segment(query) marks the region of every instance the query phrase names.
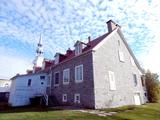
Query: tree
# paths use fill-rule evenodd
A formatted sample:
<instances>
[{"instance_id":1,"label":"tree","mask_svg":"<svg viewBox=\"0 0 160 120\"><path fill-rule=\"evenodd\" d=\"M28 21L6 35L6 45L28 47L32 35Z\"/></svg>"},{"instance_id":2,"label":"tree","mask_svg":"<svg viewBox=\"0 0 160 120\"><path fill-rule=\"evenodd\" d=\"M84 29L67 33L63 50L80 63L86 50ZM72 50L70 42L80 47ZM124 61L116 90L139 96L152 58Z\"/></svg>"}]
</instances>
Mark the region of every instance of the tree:
<instances>
[{"instance_id":1,"label":"tree","mask_svg":"<svg viewBox=\"0 0 160 120\"><path fill-rule=\"evenodd\" d=\"M148 70L145 74L146 87L147 91L148 97L149 102L154 102L152 103L158 102L160 93L160 81L158 79L158 75L156 73L152 73Z\"/></svg>"}]
</instances>

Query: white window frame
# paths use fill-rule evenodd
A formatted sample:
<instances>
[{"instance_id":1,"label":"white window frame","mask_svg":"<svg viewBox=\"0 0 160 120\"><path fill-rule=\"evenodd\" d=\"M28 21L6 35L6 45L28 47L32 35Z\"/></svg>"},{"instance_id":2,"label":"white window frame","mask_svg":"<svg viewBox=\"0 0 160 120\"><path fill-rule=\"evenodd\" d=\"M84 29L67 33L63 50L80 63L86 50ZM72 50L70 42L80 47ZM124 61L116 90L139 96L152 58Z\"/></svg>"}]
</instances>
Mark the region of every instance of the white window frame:
<instances>
[{"instance_id":1,"label":"white window frame","mask_svg":"<svg viewBox=\"0 0 160 120\"><path fill-rule=\"evenodd\" d=\"M81 94L78 93L74 94L74 103L80 103L80 95ZM77 97L78 95L79 99L77 101Z\"/></svg>"},{"instance_id":2,"label":"white window frame","mask_svg":"<svg viewBox=\"0 0 160 120\"><path fill-rule=\"evenodd\" d=\"M70 69L68 68L66 69L64 69L63 72L63 84L65 85L69 84L70 78ZM66 82L65 80L65 76L64 76L67 72L68 74L68 81ZM65 72L66 72L66 73L65 74Z\"/></svg>"},{"instance_id":3,"label":"white window frame","mask_svg":"<svg viewBox=\"0 0 160 120\"><path fill-rule=\"evenodd\" d=\"M116 90L116 86L115 75L113 71L108 71L109 80L109 84L110 90Z\"/></svg>"},{"instance_id":4,"label":"white window frame","mask_svg":"<svg viewBox=\"0 0 160 120\"><path fill-rule=\"evenodd\" d=\"M133 79L135 88L138 84L138 79L137 74L133 73Z\"/></svg>"},{"instance_id":5,"label":"white window frame","mask_svg":"<svg viewBox=\"0 0 160 120\"><path fill-rule=\"evenodd\" d=\"M51 75L48 75L47 87L51 87Z\"/></svg>"},{"instance_id":6,"label":"white window frame","mask_svg":"<svg viewBox=\"0 0 160 120\"><path fill-rule=\"evenodd\" d=\"M119 50L118 53L120 62L125 62L124 53L123 52Z\"/></svg>"},{"instance_id":7,"label":"white window frame","mask_svg":"<svg viewBox=\"0 0 160 120\"><path fill-rule=\"evenodd\" d=\"M67 102L67 94L63 94L62 97L62 102ZM66 99L65 100L65 98L66 98Z\"/></svg>"},{"instance_id":8,"label":"white window frame","mask_svg":"<svg viewBox=\"0 0 160 120\"><path fill-rule=\"evenodd\" d=\"M55 72L54 75L54 86L59 86L60 80L60 72ZM59 83L57 84L55 84L55 74L58 73L59 73Z\"/></svg>"},{"instance_id":9,"label":"white window frame","mask_svg":"<svg viewBox=\"0 0 160 120\"><path fill-rule=\"evenodd\" d=\"M82 44L80 43L76 45L75 48L75 55L78 55L82 53Z\"/></svg>"},{"instance_id":10,"label":"white window frame","mask_svg":"<svg viewBox=\"0 0 160 120\"><path fill-rule=\"evenodd\" d=\"M59 62L59 55L58 53L55 57L55 64L58 64Z\"/></svg>"},{"instance_id":11,"label":"white window frame","mask_svg":"<svg viewBox=\"0 0 160 120\"><path fill-rule=\"evenodd\" d=\"M82 65L75 66L75 82L78 83L79 83L83 82L83 64L80 64ZM80 67L82 67L82 79L80 80L81 79L77 80L77 69Z\"/></svg>"}]
</instances>

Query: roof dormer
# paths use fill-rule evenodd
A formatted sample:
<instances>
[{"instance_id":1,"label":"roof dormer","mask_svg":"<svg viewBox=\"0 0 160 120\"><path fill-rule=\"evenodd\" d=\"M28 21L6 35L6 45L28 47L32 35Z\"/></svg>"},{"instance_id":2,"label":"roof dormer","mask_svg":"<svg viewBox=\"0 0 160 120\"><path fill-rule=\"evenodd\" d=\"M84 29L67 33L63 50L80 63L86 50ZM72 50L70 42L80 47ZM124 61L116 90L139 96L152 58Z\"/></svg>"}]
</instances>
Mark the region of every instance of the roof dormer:
<instances>
[{"instance_id":1,"label":"roof dormer","mask_svg":"<svg viewBox=\"0 0 160 120\"><path fill-rule=\"evenodd\" d=\"M48 59L44 59L43 61L42 70L44 70L49 67L53 64L53 61Z\"/></svg>"},{"instance_id":2,"label":"roof dormer","mask_svg":"<svg viewBox=\"0 0 160 120\"><path fill-rule=\"evenodd\" d=\"M74 46L75 48L75 55L78 55L82 53L82 42L78 41L77 41Z\"/></svg>"},{"instance_id":3,"label":"roof dormer","mask_svg":"<svg viewBox=\"0 0 160 120\"><path fill-rule=\"evenodd\" d=\"M65 61L66 55L60 53L56 53L54 57L55 57L55 64L57 64L63 61L64 59Z\"/></svg>"},{"instance_id":4,"label":"roof dormer","mask_svg":"<svg viewBox=\"0 0 160 120\"><path fill-rule=\"evenodd\" d=\"M58 64L59 62L59 55L61 54L57 53L56 53L54 57L55 59L55 64Z\"/></svg>"},{"instance_id":5,"label":"roof dormer","mask_svg":"<svg viewBox=\"0 0 160 120\"><path fill-rule=\"evenodd\" d=\"M84 48L88 45L80 41L77 41L74 46L75 48L75 55L78 55L82 53L83 48Z\"/></svg>"}]
</instances>

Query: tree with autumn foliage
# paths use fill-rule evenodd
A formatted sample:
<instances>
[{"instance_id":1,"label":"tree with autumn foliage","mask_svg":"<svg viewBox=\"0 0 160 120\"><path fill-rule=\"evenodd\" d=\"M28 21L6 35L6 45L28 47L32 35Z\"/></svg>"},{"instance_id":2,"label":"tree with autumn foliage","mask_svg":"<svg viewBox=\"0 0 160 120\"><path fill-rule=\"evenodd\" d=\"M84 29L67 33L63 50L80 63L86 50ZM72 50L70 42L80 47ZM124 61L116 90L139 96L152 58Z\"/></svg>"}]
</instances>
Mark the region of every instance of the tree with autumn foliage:
<instances>
[{"instance_id":1,"label":"tree with autumn foliage","mask_svg":"<svg viewBox=\"0 0 160 120\"><path fill-rule=\"evenodd\" d=\"M154 73L152 73L148 70L145 74L145 78L146 86L148 97L148 101L152 103L158 102L160 97L159 98L160 94L160 82L158 78L159 77L158 74Z\"/></svg>"}]
</instances>

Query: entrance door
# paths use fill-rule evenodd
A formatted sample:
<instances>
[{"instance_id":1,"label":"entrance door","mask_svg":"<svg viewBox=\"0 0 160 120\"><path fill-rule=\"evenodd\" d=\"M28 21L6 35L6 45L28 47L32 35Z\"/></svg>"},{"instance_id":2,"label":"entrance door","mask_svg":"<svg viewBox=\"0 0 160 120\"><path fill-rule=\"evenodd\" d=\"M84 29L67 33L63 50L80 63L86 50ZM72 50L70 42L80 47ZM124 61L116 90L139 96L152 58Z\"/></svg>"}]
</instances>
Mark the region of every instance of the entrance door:
<instances>
[{"instance_id":1,"label":"entrance door","mask_svg":"<svg viewBox=\"0 0 160 120\"><path fill-rule=\"evenodd\" d=\"M140 94L139 93L135 93L134 97L135 105L141 105Z\"/></svg>"},{"instance_id":2,"label":"entrance door","mask_svg":"<svg viewBox=\"0 0 160 120\"><path fill-rule=\"evenodd\" d=\"M40 93L42 94L46 93L46 81L45 80L41 80Z\"/></svg>"}]
</instances>

